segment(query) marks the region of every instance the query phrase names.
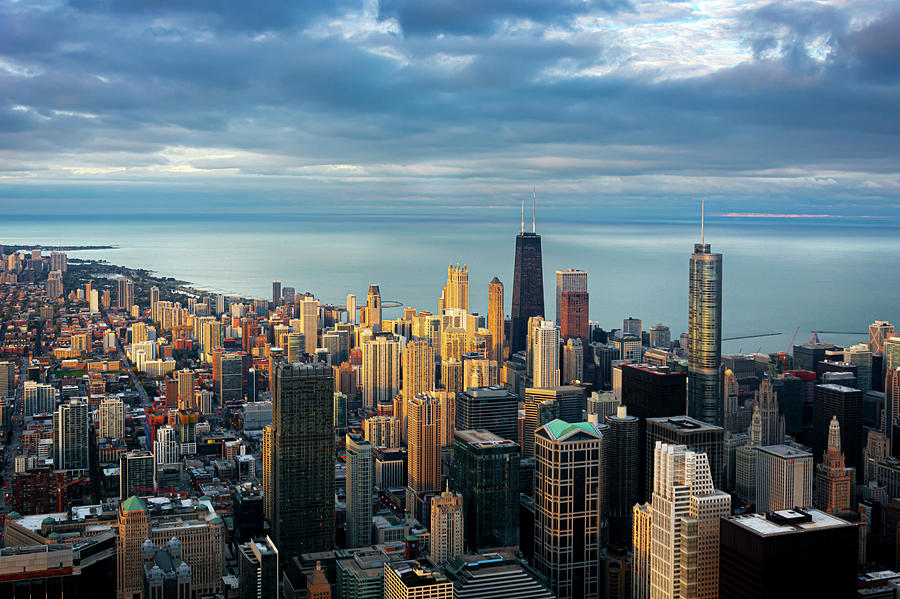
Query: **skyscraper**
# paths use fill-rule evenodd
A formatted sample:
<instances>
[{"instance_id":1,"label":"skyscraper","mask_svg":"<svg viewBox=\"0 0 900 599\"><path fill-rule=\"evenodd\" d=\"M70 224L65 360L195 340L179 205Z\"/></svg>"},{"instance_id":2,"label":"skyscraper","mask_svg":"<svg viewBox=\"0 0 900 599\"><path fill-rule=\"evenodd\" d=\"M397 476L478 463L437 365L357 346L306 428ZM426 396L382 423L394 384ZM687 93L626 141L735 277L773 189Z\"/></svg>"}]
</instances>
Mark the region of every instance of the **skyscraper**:
<instances>
[{"instance_id":1,"label":"skyscraper","mask_svg":"<svg viewBox=\"0 0 900 599\"><path fill-rule=\"evenodd\" d=\"M505 439L517 441L518 433L517 415L519 398L504 387L497 385L492 387L471 388L458 392L455 397L455 429L460 430L485 429Z\"/></svg>"},{"instance_id":2,"label":"skyscraper","mask_svg":"<svg viewBox=\"0 0 900 599\"><path fill-rule=\"evenodd\" d=\"M710 253L710 245L705 243L703 233L703 221L701 217L701 242L695 245L690 261L689 295L688 366L688 415L718 426L723 424L722 411L721 349L722 285L722 254Z\"/></svg>"},{"instance_id":3,"label":"skyscraper","mask_svg":"<svg viewBox=\"0 0 900 599\"><path fill-rule=\"evenodd\" d=\"M619 406L615 415L605 416L605 423L608 427L606 434L608 441L607 462L609 484L609 507L610 537L613 542L625 544L632 533L632 519L633 507L637 502L638 493L639 431L639 418L628 415L626 406Z\"/></svg>"},{"instance_id":4,"label":"skyscraper","mask_svg":"<svg viewBox=\"0 0 900 599\"><path fill-rule=\"evenodd\" d=\"M563 340L574 338L580 339L585 347L589 341L589 294L585 291L564 291L560 297L561 305L560 309L561 317L557 322L560 324L561 336Z\"/></svg>"},{"instance_id":5,"label":"skyscraper","mask_svg":"<svg viewBox=\"0 0 900 599\"><path fill-rule=\"evenodd\" d=\"M87 471L89 465L88 424L88 407L86 403L74 399L59 406L53 416L53 433L55 458L54 463L55 469L64 470Z\"/></svg>"},{"instance_id":6,"label":"skyscraper","mask_svg":"<svg viewBox=\"0 0 900 599\"><path fill-rule=\"evenodd\" d=\"M381 331L382 313L382 301L379 286L375 284L371 284L367 294L367 301L365 309L365 321L363 325L371 328L376 333Z\"/></svg>"},{"instance_id":7,"label":"skyscraper","mask_svg":"<svg viewBox=\"0 0 900 599\"><path fill-rule=\"evenodd\" d=\"M275 497L275 492L274 479L275 475L274 468L275 453L274 448L274 429L272 425L268 425L263 428L262 449L262 476L263 510L265 519L271 524L273 522L275 513L274 509Z\"/></svg>"},{"instance_id":8,"label":"skyscraper","mask_svg":"<svg viewBox=\"0 0 900 599\"><path fill-rule=\"evenodd\" d=\"M813 499L813 456L808 452L786 445L772 445L758 448L756 499L757 511L764 512L792 509L796 507L812 507Z\"/></svg>"},{"instance_id":9,"label":"skyscraper","mask_svg":"<svg viewBox=\"0 0 900 599\"><path fill-rule=\"evenodd\" d=\"M144 497L153 495L156 483L156 471L154 455L148 451L135 450L130 452L122 453L119 457L119 499L124 501L133 495Z\"/></svg>"},{"instance_id":10,"label":"skyscraper","mask_svg":"<svg viewBox=\"0 0 900 599\"><path fill-rule=\"evenodd\" d=\"M513 441L505 439L486 430L457 430L454 437L453 456L453 488L462 495L466 546L475 551L489 548L514 546L519 544L519 446Z\"/></svg>"},{"instance_id":11,"label":"skyscraper","mask_svg":"<svg viewBox=\"0 0 900 599\"><path fill-rule=\"evenodd\" d=\"M540 326L534 330L536 334L533 340L534 370L534 386L539 388L560 386L559 355L559 331L552 322L544 320L540 322Z\"/></svg>"},{"instance_id":12,"label":"skyscraper","mask_svg":"<svg viewBox=\"0 0 900 599\"><path fill-rule=\"evenodd\" d=\"M555 272L556 278L556 323L562 323L563 305L562 293L569 292L588 293L588 271L571 268L566 270L558 270Z\"/></svg>"},{"instance_id":13,"label":"skyscraper","mask_svg":"<svg viewBox=\"0 0 900 599\"><path fill-rule=\"evenodd\" d=\"M463 554L464 544L464 531L462 495L446 490L438 495L431 496L430 504L430 555L431 561L438 565L444 565Z\"/></svg>"},{"instance_id":14,"label":"skyscraper","mask_svg":"<svg viewBox=\"0 0 900 599\"><path fill-rule=\"evenodd\" d=\"M124 437L124 405L120 399L112 398L106 398L101 401L99 408L99 416L100 424L98 434L101 438L120 438Z\"/></svg>"},{"instance_id":15,"label":"skyscraper","mask_svg":"<svg viewBox=\"0 0 900 599\"><path fill-rule=\"evenodd\" d=\"M723 469L724 457L724 429L686 416L646 419L645 453L649 458L645 464L646 489L649 496L653 491L654 474L653 469L656 457L654 451L658 441L670 445L681 445L696 453L704 453L709 464L714 487L720 490L724 485L724 473Z\"/></svg>"},{"instance_id":16,"label":"skyscraper","mask_svg":"<svg viewBox=\"0 0 900 599\"><path fill-rule=\"evenodd\" d=\"M505 325L504 298L504 287L501 281L495 276L488 285L488 320L487 324L491 334L493 344L493 348L491 358L501 365L504 363L504 329Z\"/></svg>"},{"instance_id":17,"label":"skyscraper","mask_svg":"<svg viewBox=\"0 0 900 599\"><path fill-rule=\"evenodd\" d=\"M409 398L422 393L431 393L435 387L435 351L427 341L409 341L403 350L402 355L403 376L402 391L405 397ZM397 414L398 417L403 418L405 414Z\"/></svg>"},{"instance_id":18,"label":"skyscraper","mask_svg":"<svg viewBox=\"0 0 900 599\"><path fill-rule=\"evenodd\" d=\"M855 483L852 469L846 467L844 455L841 451L840 434L840 423L835 415L830 422L827 448L823 456L822 463L816 466L816 507L830 513L848 512L852 509L851 496Z\"/></svg>"},{"instance_id":19,"label":"skyscraper","mask_svg":"<svg viewBox=\"0 0 900 599\"><path fill-rule=\"evenodd\" d=\"M389 403L400 390L400 340L390 333L381 333L362 344L362 383L363 407L370 409L374 408L378 403Z\"/></svg>"},{"instance_id":20,"label":"skyscraper","mask_svg":"<svg viewBox=\"0 0 900 599\"><path fill-rule=\"evenodd\" d=\"M444 288L444 308L457 308L469 312L469 291L468 270L466 265L461 267L457 264L448 266L447 282Z\"/></svg>"},{"instance_id":21,"label":"skyscraper","mask_svg":"<svg viewBox=\"0 0 900 599\"><path fill-rule=\"evenodd\" d=\"M885 320L876 320L873 324L869 325L869 348L873 354L883 354L884 350L883 346L885 340L893 335L895 327Z\"/></svg>"},{"instance_id":22,"label":"skyscraper","mask_svg":"<svg viewBox=\"0 0 900 599\"><path fill-rule=\"evenodd\" d=\"M418 515L425 494L439 492L441 488L441 455L442 429L447 415L443 413L442 404L439 399L429 394L420 394L407 400L408 444L407 494L406 505L407 512Z\"/></svg>"},{"instance_id":23,"label":"skyscraper","mask_svg":"<svg viewBox=\"0 0 900 599\"><path fill-rule=\"evenodd\" d=\"M319 301L307 295L300 304L300 317L302 324L301 332L303 333L305 342L305 352L309 354L315 354L318 343L317 331L318 325L318 315Z\"/></svg>"},{"instance_id":24,"label":"skyscraper","mask_svg":"<svg viewBox=\"0 0 900 599\"><path fill-rule=\"evenodd\" d=\"M272 301L273 305L279 305L282 295L282 284L280 280L274 280L272 284Z\"/></svg>"},{"instance_id":25,"label":"skyscraper","mask_svg":"<svg viewBox=\"0 0 900 599\"><path fill-rule=\"evenodd\" d=\"M346 300L346 307L348 318L348 323L355 325L357 322L358 313L357 312L357 299L356 295L352 294L348 294Z\"/></svg>"},{"instance_id":26,"label":"skyscraper","mask_svg":"<svg viewBox=\"0 0 900 599\"><path fill-rule=\"evenodd\" d=\"M333 378L331 369L321 363L295 364L282 363L277 366L273 396L272 484L274 492L272 527L279 552L285 556L297 556L302 553L330 550L333 546L335 521L334 496Z\"/></svg>"},{"instance_id":27,"label":"skyscraper","mask_svg":"<svg viewBox=\"0 0 900 599\"><path fill-rule=\"evenodd\" d=\"M216 386L219 393L219 397L220 405L226 405L227 403L239 401L243 398L242 388L243 368L243 360L241 355L237 353L226 353L221 355Z\"/></svg>"},{"instance_id":28,"label":"skyscraper","mask_svg":"<svg viewBox=\"0 0 900 599\"><path fill-rule=\"evenodd\" d=\"M556 419L535 431L534 536L534 562L535 568L558 599L570 599L596 597L600 591L600 551L605 542L607 508L603 501L606 494L605 447L604 438L605 426L585 422L572 424Z\"/></svg>"},{"instance_id":29,"label":"skyscraper","mask_svg":"<svg viewBox=\"0 0 900 599\"><path fill-rule=\"evenodd\" d=\"M545 316L542 263L541 237L536 234L533 214L532 232L526 233L524 227L524 202L523 205L522 229L516 239L513 293L511 315L510 353L526 350L527 323L531 316Z\"/></svg>"},{"instance_id":30,"label":"skyscraper","mask_svg":"<svg viewBox=\"0 0 900 599\"><path fill-rule=\"evenodd\" d=\"M863 406L863 393L858 389L835 384L821 384L814 387L813 420L813 452L820 455L825 452L832 417L836 416L840 424L841 447L845 453L848 465L854 468L859 476L863 441L863 428L862 424Z\"/></svg>"},{"instance_id":31,"label":"skyscraper","mask_svg":"<svg viewBox=\"0 0 900 599\"><path fill-rule=\"evenodd\" d=\"M714 598L718 596L718 573L719 519L730 514L730 496L726 493L715 490L707 454L690 451L683 445L671 445L659 442L654 447L654 480L651 507L652 534L651 539L650 598L673 599L680 597L705 597Z\"/></svg>"},{"instance_id":32,"label":"skyscraper","mask_svg":"<svg viewBox=\"0 0 900 599\"><path fill-rule=\"evenodd\" d=\"M372 444L359 435L350 433L345 436L346 454L346 501L347 523L346 538L348 547L370 546L372 540L371 535L373 507L372 499L374 480L374 458Z\"/></svg>"},{"instance_id":33,"label":"skyscraper","mask_svg":"<svg viewBox=\"0 0 900 599\"><path fill-rule=\"evenodd\" d=\"M779 407L778 397L774 390L770 379L763 379L755 395L753 407L754 417L751 421L750 437L760 446L783 444L785 435L785 427L784 418ZM759 427L759 433L754 432L753 427Z\"/></svg>"},{"instance_id":34,"label":"skyscraper","mask_svg":"<svg viewBox=\"0 0 900 599\"><path fill-rule=\"evenodd\" d=\"M642 504L634 504L632 512L632 556L633 561L632 574L632 599L650 599L650 586L652 542L652 510L650 502Z\"/></svg>"}]
</instances>

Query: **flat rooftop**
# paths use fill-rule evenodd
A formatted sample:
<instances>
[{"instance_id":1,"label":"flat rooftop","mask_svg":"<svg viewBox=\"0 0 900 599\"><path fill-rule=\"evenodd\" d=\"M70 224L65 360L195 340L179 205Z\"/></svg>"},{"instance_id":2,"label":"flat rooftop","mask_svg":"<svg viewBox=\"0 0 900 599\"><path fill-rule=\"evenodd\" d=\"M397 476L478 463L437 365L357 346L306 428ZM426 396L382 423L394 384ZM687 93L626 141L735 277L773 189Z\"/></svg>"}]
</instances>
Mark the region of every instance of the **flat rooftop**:
<instances>
[{"instance_id":1,"label":"flat rooftop","mask_svg":"<svg viewBox=\"0 0 900 599\"><path fill-rule=\"evenodd\" d=\"M670 429L681 431L712 431L723 430L722 427L716 426L703 421L698 420L686 415L680 416L651 418L647 418L647 422L652 422Z\"/></svg>"},{"instance_id":2,"label":"flat rooftop","mask_svg":"<svg viewBox=\"0 0 900 599\"><path fill-rule=\"evenodd\" d=\"M810 531L855 526L855 525L816 509L805 509L801 511L793 510L781 510L774 513L776 517L780 516L786 522L797 519L796 523L781 523L770 520L767 515L758 513L726 517L729 522L738 525L763 537L792 534L799 534ZM809 515L809 520L805 517Z\"/></svg>"},{"instance_id":3,"label":"flat rooftop","mask_svg":"<svg viewBox=\"0 0 900 599\"><path fill-rule=\"evenodd\" d=\"M813 455L809 452L798 448L781 444L773 445L760 447L759 450L783 458L808 458L812 459Z\"/></svg>"}]
</instances>

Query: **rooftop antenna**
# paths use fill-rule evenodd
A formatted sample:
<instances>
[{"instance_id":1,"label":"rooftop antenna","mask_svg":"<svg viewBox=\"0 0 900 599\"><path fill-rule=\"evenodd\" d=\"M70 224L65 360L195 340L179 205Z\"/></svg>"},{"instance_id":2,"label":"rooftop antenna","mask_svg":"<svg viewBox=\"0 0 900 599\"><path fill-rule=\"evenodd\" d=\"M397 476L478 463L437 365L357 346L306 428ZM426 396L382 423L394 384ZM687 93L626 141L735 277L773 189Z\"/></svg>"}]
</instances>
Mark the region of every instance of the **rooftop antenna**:
<instances>
[{"instance_id":1,"label":"rooftop antenna","mask_svg":"<svg viewBox=\"0 0 900 599\"><path fill-rule=\"evenodd\" d=\"M705 210L705 198L701 200L701 244L704 244L704 232Z\"/></svg>"},{"instance_id":2,"label":"rooftop antenna","mask_svg":"<svg viewBox=\"0 0 900 599\"><path fill-rule=\"evenodd\" d=\"M524 234L524 198L522 198L522 204L521 211L522 209L521 218L521 234Z\"/></svg>"},{"instance_id":3,"label":"rooftop antenna","mask_svg":"<svg viewBox=\"0 0 900 599\"><path fill-rule=\"evenodd\" d=\"M533 188L533 211L532 228L532 232L534 233L536 232L535 227L535 216L536 194L536 190L537 189Z\"/></svg>"}]
</instances>

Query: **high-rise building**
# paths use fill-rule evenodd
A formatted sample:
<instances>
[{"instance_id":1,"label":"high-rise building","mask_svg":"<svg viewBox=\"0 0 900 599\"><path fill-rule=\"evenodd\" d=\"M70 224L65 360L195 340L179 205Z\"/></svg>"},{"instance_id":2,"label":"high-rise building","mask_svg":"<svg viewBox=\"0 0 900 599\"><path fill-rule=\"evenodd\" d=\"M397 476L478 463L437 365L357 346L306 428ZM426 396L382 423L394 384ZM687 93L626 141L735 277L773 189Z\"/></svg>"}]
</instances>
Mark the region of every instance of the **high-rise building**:
<instances>
[{"instance_id":1,"label":"high-rise building","mask_svg":"<svg viewBox=\"0 0 900 599\"><path fill-rule=\"evenodd\" d=\"M24 415L26 418L39 414L51 413L55 411L56 405L56 390L50 385L28 380L24 381ZM11 396L15 394L15 388L12 382L7 384L8 388L8 393L0 393L1 397ZM0 363L0 386L6 383L6 376L3 370L3 364L13 364L10 362L6 363Z\"/></svg>"},{"instance_id":2,"label":"high-rise building","mask_svg":"<svg viewBox=\"0 0 900 599\"><path fill-rule=\"evenodd\" d=\"M623 319L622 333L625 335L631 335L640 339L642 335L642 320L631 317Z\"/></svg>"},{"instance_id":3,"label":"high-rise building","mask_svg":"<svg viewBox=\"0 0 900 599\"><path fill-rule=\"evenodd\" d=\"M319 301L307 295L300 304L300 318L302 325L301 333L303 333L305 342L305 352L309 354L315 354L318 343L318 319Z\"/></svg>"},{"instance_id":4,"label":"high-rise building","mask_svg":"<svg viewBox=\"0 0 900 599\"><path fill-rule=\"evenodd\" d=\"M815 509L778 511L768 514L750 514L724 517L721 523L719 589L718 596L724 599L768 599L774 597L853 597L857 592L858 526Z\"/></svg>"},{"instance_id":5,"label":"high-rise building","mask_svg":"<svg viewBox=\"0 0 900 599\"><path fill-rule=\"evenodd\" d=\"M277 306L279 304L282 297L282 284L280 280L274 280L272 284L272 303Z\"/></svg>"},{"instance_id":6,"label":"high-rise building","mask_svg":"<svg viewBox=\"0 0 900 599\"><path fill-rule=\"evenodd\" d=\"M457 308L469 312L469 291L468 270L466 265L461 267L457 264L448 266L447 282L444 288L444 308Z\"/></svg>"},{"instance_id":7,"label":"high-rise building","mask_svg":"<svg viewBox=\"0 0 900 599\"><path fill-rule=\"evenodd\" d=\"M62 297L64 290L62 278L62 272L57 270L53 270L48 274L47 287L47 296L50 298L57 298Z\"/></svg>"},{"instance_id":8,"label":"high-rise building","mask_svg":"<svg viewBox=\"0 0 900 599\"><path fill-rule=\"evenodd\" d=\"M810 453L789 445L773 445L758 448L756 499L757 509L762 512L808 507L813 505L813 457Z\"/></svg>"},{"instance_id":9,"label":"high-rise building","mask_svg":"<svg viewBox=\"0 0 900 599\"><path fill-rule=\"evenodd\" d=\"M639 430L639 418L628 415L626 406L619 406L615 415L607 415L604 421L608 428L606 432L608 448L606 462L610 484L608 493L609 509L610 537L613 542L625 544L632 533L632 520L633 508L637 501L638 494Z\"/></svg>"},{"instance_id":10,"label":"high-rise building","mask_svg":"<svg viewBox=\"0 0 900 599\"><path fill-rule=\"evenodd\" d=\"M120 438L124 437L124 405L120 399L112 398L106 398L101 401L99 408L99 418L100 424L98 433L101 438Z\"/></svg>"},{"instance_id":11,"label":"high-rise building","mask_svg":"<svg viewBox=\"0 0 900 599\"><path fill-rule=\"evenodd\" d=\"M142 497L153 496L156 485L156 469L154 456L151 452L135 450L130 452L122 453L119 457L119 498L123 501L134 495Z\"/></svg>"},{"instance_id":12,"label":"high-rise building","mask_svg":"<svg viewBox=\"0 0 900 599\"><path fill-rule=\"evenodd\" d=\"M710 253L710 245L705 243L703 236L703 227L701 221L701 242L695 245L690 261L688 353L688 414L693 417L718 426L723 426L722 409L721 329L722 307L722 254Z\"/></svg>"},{"instance_id":13,"label":"high-rise building","mask_svg":"<svg viewBox=\"0 0 900 599\"><path fill-rule=\"evenodd\" d=\"M655 457L654 450L657 442L673 445L683 445L693 452L706 454L715 488L720 489L724 487L724 454L723 450L724 436L724 429L686 416L663 418L648 418L645 423L646 429L645 450L651 461L646 461L644 471L648 494L652 493L654 475L653 468Z\"/></svg>"},{"instance_id":14,"label":"high-rise building","mask_svg":"<svg viewBox=\"0 0 900 599\"><path fill-rule=\"evenodd\" d=\"M140 555L141 548L148 536L149 524L148 514L145 503L139 498L133 496L121 502L119 506L116 552L117 576L117 599L132 599L143 595L143 582L145 577L142 560L134 559L126 559L126 556Z\"/></svg>"},{"instance_id":15,"label":"high-rise building","mask_svg":"<svg viewBox=\"0 0 900 599\"><path fill-rule=\"evenodd\" d=\"M588 272L584 270L574 269L558 270L555 272L556 278L556 323L563 323L564 303L563 294L567 292L585 293L583 298L586 305L588 289ZM585 321L587 318L587 310L585 305L584 315Z\"/></svg>"},{"instance_id":16,"label":"high-rise building","mask_svg":"<svg viewBox=\"0 0 900 599\"><path fill-rule=\"evenodd\" d=\"M522 429L522 458L533 458L535 454L535 431L542 426L552 421L560 418L560 409L559 402L554 398L535 397L526 395L525 406L525 417Z\"/></svg>"},{"instance_id":17,"label":"high-rise building","mask_svg":"<svg viewBox=\"0 0 900 599\"><path fill-rule=\"evenodd\" d=\"M402 390L404 397L408 398L423 393L431 393L435 388L435 351L427 341L408 341L402 353L403 379ZM405 425L405 414L396 414L400 418Z\"/></svg>"},{"instance_id":18,"label":"high-rise building","mask_svg":"<svg viewBox=\"0 0 900 599\"><path fill-rule=\"evenodd\" d=\"M157 465L164 465L177 463L179 452L179 438L176 429L170 425L163 425L156 429L156 436L153 446L153 450Z\"/></svg>"},{"instance_id":19,"label":"high-rise building","mask_svg":"<svg viewBox=\"0 0 900 599\"><path fill-rule=\"evenodd\" d=\"M384 599L453 599L453 584L446 576L441 569L437 568L427 560L418 560L402 562L385 562L384 567L384 580L383 595Z\"/></svg>"},{"instance_id":20,"label":"high-rise building","mask_svg":"<svg viewBox=\"0 0 900 599\"><path fill-rule=\"evenodd\" d=\"M454 599L553 599L553 595L538 582L533 572L511 551L499 551L483 554L465 554L458 560L445 567L445 571L454 584Z\"/></svg>"},{"instance_id":21,"label":"high-rise building","mask_svg":"<svg viewBox=\"0 0 900 599\"><path fill-rule=\"evenodd\" d=\"M640 504L636 503L633 507L632 514L632 599L650 599L650 591L652 540L653 531L652 522L652 509L650 503Z\"/></svg>"},{"instance_id":22,"label":"high-rise building","mask_svg":"<svg viewBox=\"0 0 900 599\"><path fill-rule=\"evenodd\" d=\"M526 402L530 399L552 399L558 402L559 419L569 422L581 422L583 419L583 412L585 404L584 391L581 387L570 385L542 388L530 387L525 389L525 396Z\"/></svg>"},{"instance_id":23,"label":"high-rise building","mask_svg":"<svg viewBox=\"0 0 900 599\"><path fill-rule=\"evenodd\" d=\"M657 598L698 597L718 597L718 573L719 519L729 515L731 498L728 494L715 489L708 459L705 453L697 453L682 445L674 445L658 442L654 448L654 478L651 505L651 522L650 597Z\"/></svg>"},{"instance_id":24,"label":"high-rise building","mask_svg":"<svg viewBox=\"0 0 900 599\"><path fill-rule=\"evenodd\" d=\"M501 364L504 362L505 319L504 302L504 287L499 278L495 276L488 285L488 329L490 330L493 346L491 358Z\"/></svg>"},{"instance_id":25,"label":"high-rise building","mask_svg":"<svg viewBox=\"0 0 900 599\"><path fill-rule=\"evenodd\" d=\"M753 407L754 414L751 420L751 427L750 436L757 444L762 446L783 444L785 435L785 422L779 406L778 397L774 390L770 379L763 379L755 395ZM754 432L755 427L759 427L759 433Z\"/></svg>"},{"instance_id":26,"label":"high-rise building","mask_svg":"<svg viewBox=\"0 0 900 599\"><path fill-rule=\"evenodd\" d=\"M373 447L371 443L358 434L347 434L345 438L346 452L346 496L347 530L346 538L348 547L369 546L372 541L371 529L372 525L373 504L372 499L374 480L374 462Z\"/></svg>"},{"instance_id":27,"label":"high-rise building","mask_svg":"<svg viewBox=\"0 0 900 599\"><path fill-rule=\"evenodd\" d=\"M357 305L357 299L356 295L352 294L348 294L346 300L346 307L348 320L347 321L349 324L356 325L358 316Z\"/></svg>"},{"instance_id":28,"label":"high-rise building","mask_svg":"<svg viewBox=\"0 0 900 599\"><path fill-rule=\"evenodd\" d=\"M430 557L432 562L438 565L444 565L462 555L464 547L463 496L448 489L437 495L432 496L430 500Z\"/></svg>"},{"instance_id":29,"label":"high-rise building","mask_svg":"<svg viewBox=\"0 0 900 599\"><path fill-rule=\"evenodd\" d=\"M661 324L657 324L650 327L649 331L650 341L650 347L657 347L668 348L671 344L671 335L669 327Z\"/></svg>"},{"instance_id":30,"label":"high-rise building","mask_svg":"<svg viewBox=\"0 0 900 599\"><path fill-rule=\"evenodd\" d=\"M873 376L872 367L873 360L872 359L873 353L867 344L856 344L844 349L844 361L857 366L857 387L864 393L872 390L872 380Z\"/></svg>"},{"instance_id":31,"label":"high-rise building","mask_svg":"<svg viewBox=\"0 0 900 599\"><path fill-rule=\"evenodd\" d=\"M457 430L454 437L453 468L453 488L462 495L466 546L477 551L489 548L518 546L519 542L519 444L486 430Z\"/></svg>"},{"instance_id":32,"label":"high-rise building","mask_svg":"<svg viewBox=\"0 0 900 599\"><path fill-rule=\"evenodd\" d=\"M268 425L263 428L262 449L262 478L263 508L264 516L267 522L272 523L275 515L274 506L275 498L274 475L275 477L274 466L275 453L274 448L274 429L272 425Z\"/></svg>"},{"instance_id":33,"label":"high-rise building","mask_svg":"<svg viewBox=\"0 0 900 599\"><path fill-rule=\"evenodd\" d=\"M740 407L740 386L737 378L731 369L726 368L724 375L723 384L724 414L724 426L725 430L731 433L741 432L746 429L743 425Z\"/></svg>"},{"instance_id":34,"label":"high-rise building","mask_svg":"<svg viewBox=\"0 0 900 599\"><path fill-rule=\"evenodd\" d=\"M290 363L301 361L301 358L306 351L306 342L304 333L297 331L292 331L282 335L285 341L284 346L286 360Z\"/></svg>"},{"instance_id":35,"label":"high-rise building","mask_svg":"<svg viewBox=\"0 0 900 599\"><path fill-rule=\"evenodd\" d=\"M402 446L401 427L401 420L393 416L373 416L364 420L362 424L363 426L364 438L374 447L388 449L394 449Z\"/></svg>"},{"instance_id":36,"label":"high-rise building","mask_svg":"<svg viewBox=\"0 0 900 599\"><path fill-rule=\"evenodd\" d=\"M297 556L302 553L330 550L333 546L335 521L334 500L333 378L331 369L321 363L295 364L282 363L277 366L273 396L272 482L274 502L271 525L279 551L285 556Z\"/></svg>"},{"instance_id":37,"label":"high-rise building","mask_svg":"<svg viewBox=\"0 0 900 599\"><path fill-rule=\"evenodd\" d=\"M407 400L408 457L406 510L413 514L417 514L417 509L421 504L426 493L432 493L441 491L441 448L443 436L444 419L448 416L444 412L442 403L438 398L428 394L421 394Z\"/></svg>"},{"instance_id":38,"label":"high-rise building","mask_svg":"<svg viewBox=\"0 0 900 599\"><path fill-rule=\"evenodd\" d=\"M559 331L553 323L545 320L540 322L540 326L535 329L535 336L533 340L534 370L534 387L558 387L560 383L559 358Z\"/></svg>"},{"instance_id":39,"label":"high-rise building","mask_svg":"<svg viewBox=\"0 0 900 599\"><path fill-rule=\"evenodd\" d=\"M278 592L279 576L278 550L269 537L253 539L246 543L238 545L238 568L240 584L240 592L239 599L264 599L277 596Z\"/></svg>"},{"instance_id":40,"label":"high-rise building","mask_svg":"<svg viewBox=\"0 0 900 599\"><path fill-rule=\"evenodd\" d=\"M545 316L542 265L541 237L535 232L534 219L531 232L525 232L524 225L524 203L522 228L516 240L513 293L511 315L510 354L526 349L527 321L533 316Z\"/></svg>"},{"instance_id":41,"label":"high-rise building","mask_svg":"<svg viewBox=\"0 0 900 599\"><path fill-rule=\"evenodd\" d=\"M568 338L562 346L563 361L562 359L562 381L566 384L583 381L584 377L584 346L581 338Z\"/></svg>"},{"instance_id":42,"label":"high-rise building","mask_svg":"<svg viewBox=\"0 0 900 599\"><path fill-rule=\"evenodd\" d=\"M840 424L841 446L847 458L847 465L854 468L858 475L862 466L861 461L863 441L863 393L858 389L835 384L821 384L815 386L813 401L813 454L821 454L825 451L832 417L836 416Z\"/></svg>"},{"instance_id":43,"label":"high-rise building","mask_svg":"<svg viewBox=\"0 0 900 599\"><path fill-rule=\"evenodd\" d=\"M821 464L816 466L816 505L819 509L831 513L845 513L852 510L851 497L855 487L855 478L852 468L846 468L844 455L841 451L840 425L836 416L830 421L827 447Z\"/></svg>"},{"instance_id":44,"label":"high-rise building","mask_svg":"<svg viewBox=\"0 0 900 599\"><path fill-rule=\"evenodd\" d=\"M367 292L367 301L365 309L365 320L362 325L370 328L376 333L381 331L382 313L382 303L379 285L372 284Z\"/></svg>"},{"instance_id":45,"label":"high-rise building","mask_svg":"<svg viewBox=\"0 0 900 599\"><path fill-rule=\"evenodd\" d=\"M189 402L193 399L194 393L194 374L192 370L184 369L176 372L177 380L177 390L179 407L183 407L180 405L185 402Z\"/></svg>"},{"instance_id":46,"label":"high-rise building","mask_svg":"<svg viewBox=\"0 0 900 599\"><path fill-rule=\"evenodd\" d=\"M517 420L519 397L500 385L490 387L472 388L457 392L455 402L455 429L459 431L477 429L485 429L505 439L513 441L518 441L518 424Z\"/></svg>"},{"instance_id":47,"label":"high-rise building","mask_svg":"<svg viewBox=\"0 0 900 599\"><path fill-rule=\"evenodd\" d=\"M884 354L884 341L894 335L894 326L885 320L876 320L873 324L869 325L869 348L873 354Z\"/></svg>"},{"instance_id":48,"label":"high-rise building","mask_svg":"<svg viewBox=\"0 0 900 599\"><path fill-rule=\"evenodd\" d=\"M51 271L58 271L63 273L67 272L67 254L64 252L51 252Z\"/></svg>"},{"instance_id":49,"label":"high-rise building","mask_svg":"<svg viewBox=\"0 0 900 599\"><path fill-rule=\"evenodd\" d=\"M89 466L88 421L88 407L86 403L73 399L59 406L53 416L53 431L55 459L54 464L57 470L65 470L86 471Z\"/></svg>"},{"instance_id":50,"label":"high-rise building","mask_svg":"<svg viewBox=\"0 0 900 599\"><path fill-rule=\"evenodd\" d=\"M391 333L380 333L362 344L362 385L363 407L371 410L379 403L390 403L400 390L400 340Z\"/></svg>"},{"instance_id":51,"label":"high-rise building","mask_svg":"<svg viewBox=\"0 0 900 599\"><path fill-rule=\"evenodd\" d=\"M564 291L560 297L561 305L559 309L561 314L559 322L561 339L565 340L575 338L580 339L585 347L590 340L589 301L589 295L587 291Z\"/></svg>"},{"instance_id":52,"label":"high-rise building","mask_svg":"<svg viewBox=\"0 0 900 599\"><path fill-rule=\"evenodd\" d=\"M534 566L548 587L558 599L598 597L601 585L600 564L600 551L606 540L606 507L605 502L607 481L604 434L606 426L584 422L571 424L561 420L556 420L539 428L535 433L534 526Z\"/></svg>"}]
</instances>

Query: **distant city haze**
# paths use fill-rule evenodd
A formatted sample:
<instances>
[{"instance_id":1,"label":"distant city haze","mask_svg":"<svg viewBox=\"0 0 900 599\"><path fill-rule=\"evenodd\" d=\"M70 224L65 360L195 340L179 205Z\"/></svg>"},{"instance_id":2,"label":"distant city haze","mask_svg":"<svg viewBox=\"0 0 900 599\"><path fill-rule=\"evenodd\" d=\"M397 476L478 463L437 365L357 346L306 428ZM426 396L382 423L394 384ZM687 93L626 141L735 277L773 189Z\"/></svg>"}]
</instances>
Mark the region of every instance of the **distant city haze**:
<instances>
[{"instance_id":1,"label":"distant city haze","mask_svg":"<svg viewBox=\"0 0 900 599\"><path fill-rule=\"evenodd\" d=\"M249 297L270 298L272 280L313 293L325 303L343 304L348 292L363 296L370 283L379 284L383 298L435 313L448 263L469 265L470 311L487 314L487 284L496 274L506 286L506 315L510 309L515 241L519 228L519 209L492 210L466 217L387 217L275 215L158 216L10 217L0 242L57 245L115 245L119 249L69 252L70 258L103 259L122 266L149 269L207 290ZM900 280L900 225L891 221L856 219L767 219L707 217L706 242L723 255L724 288L723 337L779 332L783 335L723 342L723 352L790 351L790 341L799 326L796 343L808 341L812 330L859 332L855 335L821 334L823 340L844 344L867 340L867 325L876 319L898 320ZM606 329L621 328L623 317L642 318L644 331L659 321L671 328L673 341L687 328L688 265L693 245L699 238L699 223L692 213L675 222L614 219L604 222L603 210L589 211L583 220L552 220L551 209L538 204L537 231L543 238L543 266L547 317L555 315L555 269L579 268L589 271L590 317ZM386 318L400 313L387 309Z\"/></svg>"}]
</instances>

